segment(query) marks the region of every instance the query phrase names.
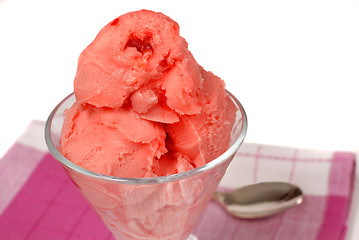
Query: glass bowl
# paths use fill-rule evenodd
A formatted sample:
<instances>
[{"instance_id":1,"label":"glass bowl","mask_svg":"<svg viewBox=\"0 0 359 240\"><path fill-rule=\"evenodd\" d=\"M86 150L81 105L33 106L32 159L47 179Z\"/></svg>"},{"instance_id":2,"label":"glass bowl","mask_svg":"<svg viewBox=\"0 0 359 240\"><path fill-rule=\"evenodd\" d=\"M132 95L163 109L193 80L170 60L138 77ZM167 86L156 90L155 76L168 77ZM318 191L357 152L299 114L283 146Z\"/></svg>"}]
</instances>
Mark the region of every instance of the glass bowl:
<instances>
[{"instance_id":1,"label":"glass bowl","mask_svg":"<svg viewBox=\"0 0 359 240\"><path fill-rule=\"evenodd\" d=\"M145 178L123 178L96 173L83 168L66 159L58 150L64 118L64 111L72 106L76 99L73 93L60 102L51 113L46 123L45 132L46 143L52 155L62 166L65 171L83 195L93 207L116 239L151 240L175 240L196 239L190 233L198 221L201 214L211 198L234 156L244 139L247 129L247 119L246 114L241 104L231 93L227 92L237 109L235 122L232 130L230 146L223 154L203 166L181 173L168 176Z\"/></svg>"}]
</instances>

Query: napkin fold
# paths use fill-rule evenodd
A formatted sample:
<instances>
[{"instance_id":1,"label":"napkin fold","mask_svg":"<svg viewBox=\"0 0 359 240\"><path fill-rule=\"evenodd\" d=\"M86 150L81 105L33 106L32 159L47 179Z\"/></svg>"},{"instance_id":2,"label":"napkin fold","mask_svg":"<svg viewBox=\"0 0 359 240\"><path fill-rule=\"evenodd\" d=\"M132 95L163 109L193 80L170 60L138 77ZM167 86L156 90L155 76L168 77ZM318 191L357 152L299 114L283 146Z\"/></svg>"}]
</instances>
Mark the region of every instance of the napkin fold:
<instances>
[{"instance_id":1,"label":"napkin fold","mask_svg":"<svg viewBox=\"0 0 359 240\"><path fill-rule=\"evenodd\" d=\"M270 239L279 240L345 240L348 223L348 218L353 192L353 188L355 177L355 154L348 152L323 151L244 143L239 150L221 183L221 187L232 188L263 181L284 181L291 182L301 187L305 195L303 204L285 212L265 219L251 220L237 219L228 215L217 203L210 201L193 233L201 240L235 240L239 239L254 240ZM43 137L44 123L40 121L33 121L19 139L7 152L0 161L0 239L14 240L33 239L42 239L61 240L65 239L88 240L114 239L101 220L66 175L60 166L47 150Z\"/></svg>"}]
</instances>

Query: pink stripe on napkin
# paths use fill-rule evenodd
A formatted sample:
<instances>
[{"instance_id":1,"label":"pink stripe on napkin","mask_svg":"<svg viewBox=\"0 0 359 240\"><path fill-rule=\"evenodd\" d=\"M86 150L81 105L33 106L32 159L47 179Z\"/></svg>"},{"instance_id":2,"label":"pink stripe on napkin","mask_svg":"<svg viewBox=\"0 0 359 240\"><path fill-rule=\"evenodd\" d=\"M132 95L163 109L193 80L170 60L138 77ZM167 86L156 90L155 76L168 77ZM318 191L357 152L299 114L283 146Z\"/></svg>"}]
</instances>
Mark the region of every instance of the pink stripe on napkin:
<instances>
[{"instance_id":1,"label":"pink stripe on napkin","mask_svg":"<svg viewBox=\"0 0 359 240\"><path fill-rule=\"evenodd\" d=\"M44 155L44 153L27 146L17 143L15 143L8 151L5 156L1 159L0 164L0 215L5 210L7 206L20 190L28 178L32 173Z\"/></svg>"},{"instance_id":2,"label":"pink stripe on napkin","mask_svg":"<svg viewBox=\"0 0 359 240\"><path fill-rule=\"evenodd\" d=\"M353 153L326 152L253 144L244 144L234 160L222 182L222 187L233 187L254 182L277 180L290 181L300 186L305 194L305 200L302 205L278 215L268 218L256 220L249 220L237 219L228 215L216 202L209 203L194 231L200 240L237 240L241 239L256 240L303 240L341 240L345 239L353 191L353 184L355 177L355 157ZM12 240L35 239L39 240L44 239L58 240L62 239L81 240L97 239L110 240L114 239L92 208L69 179L55 159L47 152L40 151L25 143L32 140L27 135L27 140L16 143L0 161L0 239ZM42 135L33 134L34 140L39 141Z\"/></svg>"},{"instance_id":3,"label":"pink stripe on napkin","mask_svg":"<svg viewBox=\"0 0 359 240\"><path fill-rule=\"evenodd\" d=\"M49 239L53 240L72 239L84 240L91 239L113 239L110 233L100 219L79 192L56 161L50 154L46 154L41 161L33 173L17 195L0 217L0 239L16 240L19 239Z\"/></svg>"},{"instance_id":4,"label":"pink stripe on napkin","mask_svg":"<svg viewBox=\"0 0 359 240\"><path fill-rule=\"evenodd\" d=\"M354 154L339 152L334 153L331 168L331 172L329 180L329 190L330 194L327 198L327 209L325 219L323 226L319 235L317 239L320 240L343 239L345 238L347 228L345 224L348 217L348 212L352 197L354 186L355 170L354 166L355 162L355 156L352 155Z\"/></svg>"}]
</instances>

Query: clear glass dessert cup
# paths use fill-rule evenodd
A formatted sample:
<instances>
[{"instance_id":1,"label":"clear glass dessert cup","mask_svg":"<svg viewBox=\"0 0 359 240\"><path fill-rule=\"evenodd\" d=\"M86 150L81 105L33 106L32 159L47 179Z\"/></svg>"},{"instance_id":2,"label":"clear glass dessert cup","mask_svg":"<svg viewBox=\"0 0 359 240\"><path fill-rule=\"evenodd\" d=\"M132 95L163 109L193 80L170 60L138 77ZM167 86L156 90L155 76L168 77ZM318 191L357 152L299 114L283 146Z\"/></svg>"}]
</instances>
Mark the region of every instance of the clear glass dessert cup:
<instances>
[{"instance_id":1,"label":"clear glass dessert cup","mask_svg":"<svg viewBox=\"0 0 359 240\"><path fill-rule=\"evenodd\" d=\"M75 101L75 97L73 93L60 102L52 112L47 120L45 130L45 139L50 152L61 165L83 195L93 207L116 239L153 240L175 240L196 239L195 235L190 235L204 209L211 198L234 156L244 139L247 128L247 120L245 112L240 103L231 93L226 92L237 108L235 123L232 130L230 146L222 155L203 166L195 169L174 175L148 178L123 178L100 174L87 170L76 165L64 157L58 150L64 117L63 114L65 110L72 106Z\"/></svg>"}]
</instances>

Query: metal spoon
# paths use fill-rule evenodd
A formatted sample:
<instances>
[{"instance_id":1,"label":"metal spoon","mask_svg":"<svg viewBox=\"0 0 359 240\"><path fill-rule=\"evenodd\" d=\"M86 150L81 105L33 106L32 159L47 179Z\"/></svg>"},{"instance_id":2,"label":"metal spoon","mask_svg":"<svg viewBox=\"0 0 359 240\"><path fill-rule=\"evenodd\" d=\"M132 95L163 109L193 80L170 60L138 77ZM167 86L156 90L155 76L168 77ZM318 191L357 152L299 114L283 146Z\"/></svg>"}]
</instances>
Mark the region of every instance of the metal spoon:
<instances>
[{"instance_id":1,"label":"metal spoon","mask_svg":"<svg viewBox=\"0 0 359 240\"><path fill-rule=\"evenodd\" d=\"M289 183L283 182L261 182L263 183L258 183L239 188L229 192L222 192L216 191L213 196L213 199L220 203L226 210L230 214L239 218L251 219L267 217L282 212L303 203L303 194L300 188Z\"/></svg>"}]
</instances>

